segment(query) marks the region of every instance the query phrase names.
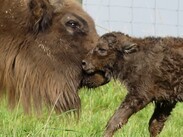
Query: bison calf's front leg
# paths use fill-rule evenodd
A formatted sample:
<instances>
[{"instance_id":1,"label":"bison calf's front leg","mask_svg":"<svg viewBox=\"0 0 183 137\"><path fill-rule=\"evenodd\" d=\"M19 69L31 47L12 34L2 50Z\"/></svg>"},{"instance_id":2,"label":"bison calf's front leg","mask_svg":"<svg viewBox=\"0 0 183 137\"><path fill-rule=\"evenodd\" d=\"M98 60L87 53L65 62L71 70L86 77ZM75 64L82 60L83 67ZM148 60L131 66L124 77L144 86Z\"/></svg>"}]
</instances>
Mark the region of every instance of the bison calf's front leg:
<instances>
[{"instance_id":1,"label":"bison calf's front leg","mask_svg":"<svg viewBox=\"0 0 183 137\"><path fill-rule=\"evenodd\" d=\"M131 115L137 112L146 106L150 101L142 97L138 98L140 97L128 94L125 99L123 103L120 106L115 113L111 118L108 123L106 127L106 129L104 133L104 137L112 137L115 131L116 131L120 128L125 124L126 124L128 120Z\"/></svg>"}]
</instances>

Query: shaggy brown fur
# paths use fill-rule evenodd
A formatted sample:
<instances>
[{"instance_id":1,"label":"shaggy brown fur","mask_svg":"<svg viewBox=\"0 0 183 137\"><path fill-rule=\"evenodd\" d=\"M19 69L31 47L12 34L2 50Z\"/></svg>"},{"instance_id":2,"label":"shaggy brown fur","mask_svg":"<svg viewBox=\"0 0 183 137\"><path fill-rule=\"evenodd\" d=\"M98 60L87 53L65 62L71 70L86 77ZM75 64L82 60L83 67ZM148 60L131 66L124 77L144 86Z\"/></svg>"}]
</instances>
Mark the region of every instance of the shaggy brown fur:
<instances>
[{"instance_id":1,"label":"shaggy brown fur","mask_svg":"<svg viewBox=\"0 0 183 137\"><path fill-rule=\"evenodd\" d=\"M99 74L89 77L92 81L90 81L87 76L84 80L81 65L81 61L83 57L94 45L98 36L95 29L94 23L90 16L85 12L77 2L70 0L0 0L1 5L0 8L0 87L3 94L6 90L9 98L10 107L14 107L18 100L21 101L26 112L30 112L34 107L37 111L41 110L43 102L47 104L50 107L55 107L55 110L60 113L69 110L79 110L80 106L80 99L77 90L84 84L89 84L89 87L98 86L96 84L104 80Z\"/></svg>"},{"instance_id":2,"label":"shaggy brown fur","mask_svg":"<svg viewBox=\"0 0 183 137\"><path fill-rule=\"evenodd\" d=\"M155 109L153 114L149 122L149 129L151 137L155 137L160 133L163 128L165 122L178 101L183 101L183 39L170 37L160 38L149 37L145 38L135 38L125 35L121 33L113 32L104 35L100 38L96 47L91 51L83 62L83 68L86 72L90 73L94 73L96 71L102 71L106 73L106 76L112 76L118 79L122 82L124 82L128 90L127 96L118 109L109 121L107 125L106 130L104 134L105 137L111 137L115 131L122 127L128 120L131 115L137 112L142 109L151 102L155 102Z\"/></svg>"}]
</instances>

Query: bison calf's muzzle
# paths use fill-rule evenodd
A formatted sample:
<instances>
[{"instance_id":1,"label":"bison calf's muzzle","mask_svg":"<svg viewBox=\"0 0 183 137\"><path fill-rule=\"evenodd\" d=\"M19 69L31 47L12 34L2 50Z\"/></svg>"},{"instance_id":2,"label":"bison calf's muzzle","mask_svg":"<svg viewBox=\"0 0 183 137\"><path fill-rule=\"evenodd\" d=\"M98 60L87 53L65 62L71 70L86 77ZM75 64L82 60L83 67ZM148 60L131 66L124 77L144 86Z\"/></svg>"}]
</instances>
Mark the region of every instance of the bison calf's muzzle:
<instances>
[{"instance_id":1,"label":"bison calf's muzzle","mask_svg":"<svg viewBox=\"0 0 183 137\"><path fill-rule=\"evenodd\" d=\"M83 70L89 74L93 73L94 71L94 66L90 63L85 60L82 60L82 66Z\"/></svg>"},{"instance_id":2,"label":"bison calf's muzzle","mask_svg":"<svg viewBox=\"0 0 183 137\"><path fill-rule=\"evenodd\" d=\"M100 86L105 84L109 82L111 78L111 77L110 73L108 73L104 71L101 70L97 71L96 71L94 66L93 66L92 62L90 62L87 60L82 60L82 67L84 71L85 74L86 72L86 76L85 81L88 77L88 81L95 81L95 85L94 83L95 86L92 86L94 85L90 83L92 82L88 82L84 85L90 88L97 87L97 85ZM91 80L90 76L91 77L92 76L95 75L95 80ZM97 75L98 77L99 83L97 83Z\"/></svg>"}]
</instances>

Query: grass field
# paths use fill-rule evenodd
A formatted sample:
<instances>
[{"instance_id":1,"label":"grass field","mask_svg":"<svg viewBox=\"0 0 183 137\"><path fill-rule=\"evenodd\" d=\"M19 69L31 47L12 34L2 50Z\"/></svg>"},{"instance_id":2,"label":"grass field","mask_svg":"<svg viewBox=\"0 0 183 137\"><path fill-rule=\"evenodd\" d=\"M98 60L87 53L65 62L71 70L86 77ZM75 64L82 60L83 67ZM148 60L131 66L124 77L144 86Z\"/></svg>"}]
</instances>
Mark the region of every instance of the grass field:
<instances>
[{"instance_id":1,"label":"grass field","mask_svg":"<svg viewBox=\"0 0 183 137\"><path fill-rule=\"evenodd\" d=\"M77 121L71 116L69 117L64 114L58 115L53 113L49 114L51 112L45 111L44 115L38 116L28 116L23 114L21 107L17 108L13 111L7 110L7 105L5 100L2 101L0 107L0 137L101 137L105 126L108 120L115 110L119 105L123 99L126 93L125 87L120 86L120 84L116 82L112 82L108 84L99 88L93 90L83 89L80 91L80 95L82 103L82 113L79 121ZM153 111L153 104L150 105L138 113L132 116L124 127L115 134L115 137L149 137L148 128L148 121ZM164 129L160 136L161 137L183 137L183 108L183 103L177 105L168 121L167 121Z\"/></svg>"}]
</instances>

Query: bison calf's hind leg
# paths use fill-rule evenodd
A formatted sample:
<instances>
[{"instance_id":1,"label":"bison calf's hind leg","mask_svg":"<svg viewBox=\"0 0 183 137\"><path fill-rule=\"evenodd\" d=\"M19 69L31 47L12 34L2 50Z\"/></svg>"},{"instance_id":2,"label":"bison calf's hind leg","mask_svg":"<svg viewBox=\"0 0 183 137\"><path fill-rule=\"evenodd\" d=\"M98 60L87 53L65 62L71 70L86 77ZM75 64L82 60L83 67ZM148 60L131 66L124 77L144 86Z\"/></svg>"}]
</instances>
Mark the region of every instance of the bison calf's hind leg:
<instances>
[{"instance_id":1,"label":"bison calf's hind leg","mask_svg":"<svg viewBox=\"0 0 183 137\"><path fill-rule=\"evenodd\" d=\"M171 113L172 109L175 107L176 103L177 102L172 103L166 102L156 102L155 105L155 109L153 114L149 122L149 129L150 135L151 137L155 137L162 131L164 124L164 123L168 118Z\"/></svg>"}]
</instances>

